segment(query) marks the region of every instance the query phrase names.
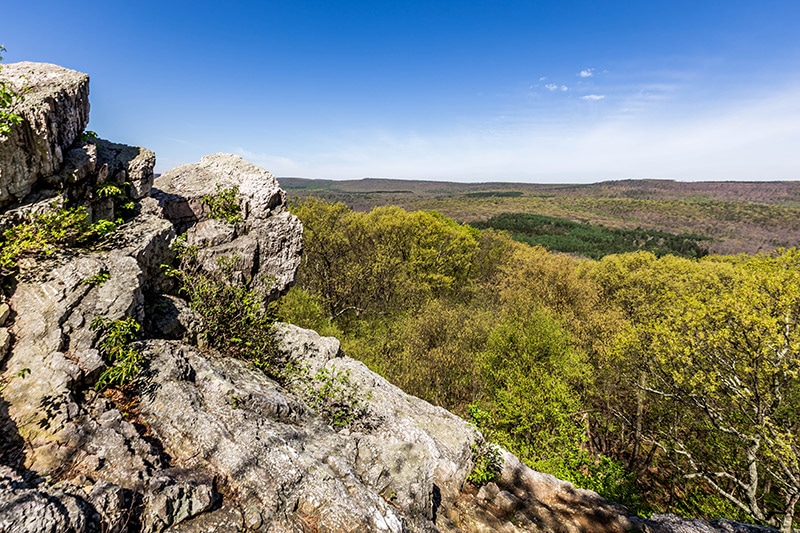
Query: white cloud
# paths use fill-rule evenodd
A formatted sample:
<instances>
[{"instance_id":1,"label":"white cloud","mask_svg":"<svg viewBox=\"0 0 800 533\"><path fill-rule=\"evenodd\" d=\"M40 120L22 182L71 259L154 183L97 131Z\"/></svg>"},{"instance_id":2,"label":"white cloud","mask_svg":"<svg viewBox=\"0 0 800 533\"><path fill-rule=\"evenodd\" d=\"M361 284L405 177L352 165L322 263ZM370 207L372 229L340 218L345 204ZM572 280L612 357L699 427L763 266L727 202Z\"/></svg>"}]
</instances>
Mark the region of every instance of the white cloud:
<instances>
[{"instance_id":1,"label":"white cloud","mask_svg":"<svg viewBox=\"0 0 800 533\"><path fill-rule=\"evenodd\" d=\"M586 68L588 69L581 70L579 74L579 77L584 78L588 78L593 76L594 69L592 68Z\"/></svg>"},{"instance_id":2,"label":"white cloud","mask_svg":"<svg viewBox=\"0 0 800 533\"><path fill-rule=\"evenodd\" d=\"M605 95L590 94L588 95L582 96L581 99L587 101L597 101L605 99Z\"/></svg>"},{"instance_id":3,"label":"white cloud","mask_svg":"<svg viewBox=\"0 0 800 533\"><path fill-rule=\"evenodd\" d=\"M552 92L559 91L568 91L568 87L564 85L560 85L551 83L546 85L545 84L545 88Z\"/></svg>"}]
</instances>

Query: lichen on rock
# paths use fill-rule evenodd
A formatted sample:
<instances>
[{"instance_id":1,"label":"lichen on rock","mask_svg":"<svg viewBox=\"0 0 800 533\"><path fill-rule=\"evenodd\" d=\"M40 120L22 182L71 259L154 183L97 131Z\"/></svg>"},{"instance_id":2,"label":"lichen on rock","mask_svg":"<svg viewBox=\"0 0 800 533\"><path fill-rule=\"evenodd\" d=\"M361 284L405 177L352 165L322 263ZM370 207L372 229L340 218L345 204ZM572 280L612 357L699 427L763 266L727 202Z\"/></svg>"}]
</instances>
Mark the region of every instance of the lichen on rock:
<instances>
[{"instance_id":1,"label":"lichen on rock","mask_svg":"<svg viewBox=\"0 0 800 533\"><path fill-rule=\"evenodd\" d=\"M22 199L33 189L37 181L58 173L64 160L65 153L85 128L89 120L89 76L84 74L51 64L21 62L4 65L0 75L11 83L16 90L25 93L25 97L14 111L24 119L22 123L13 125L11 133L4 137L0 136L0 207Z\"/></svg>"}]
</instances>

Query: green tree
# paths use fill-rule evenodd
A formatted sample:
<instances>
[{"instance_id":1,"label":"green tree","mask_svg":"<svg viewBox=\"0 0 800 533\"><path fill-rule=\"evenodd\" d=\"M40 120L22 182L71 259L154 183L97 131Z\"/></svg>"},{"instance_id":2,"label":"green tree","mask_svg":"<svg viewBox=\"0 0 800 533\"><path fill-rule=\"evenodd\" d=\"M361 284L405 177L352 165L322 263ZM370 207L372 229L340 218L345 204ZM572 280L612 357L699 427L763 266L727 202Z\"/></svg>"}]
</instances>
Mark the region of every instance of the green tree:
<instances>
[{"instance_id":1,"label":"green tree","mask_svg":"<svg viewBox=\"0 0 800 533\"><path fill-rule=\"evenodd\" d=\"M397 207L376 208L368 214L354 212L342 204L334 204L309 198L291 209L304 224L304 260L298 275L298 285L317 295L330 318L383 314L414 308L430 298L456 293L468 286L478 244L477 230L461 225L434 212L409 212Z\"/></svg>"},{"instance_id":2,"label":"green tree","mask_svg":"<svg viewBox=\"0 0 800 533\"><path fill-rule=\"evenodd\" d=\"M480 374L480 356L485 347L487 335L496 319L487 311L464 304L433 298L419 309L397 318L394 329L398 348L384 365L390 379L405 391L460 414L466 414L467 408L484 389Z\"/></svg>"},{"instance_id":3,"label":"green tree","mask_svg":"<svg viewBox=\"0 0 800 533\"><path fill-rule=\"evenodd\" d=\"M790 250L777 255L700 263L713 277L685 292L675 295L662 316L643 321L630 331L624 343L635 351L644 350L651 354L649 376L644 388L657 403L676 406L680 418L650 429L653 439L671 453L687 479L699 480L759 522L791 532L800 495L800 303L800 251Z\"/></svg>"},{"instance_id":4,"label":"green tree","mask_svg":"<svg viewBox=\"0 0 800 533\"><path fill-rule=\"evenodd\" d=\"M543 309L527 311L522 315L510 308L488 337L486 350L481 359L484 395L481 405L489 413L479 426L494 440L510 450L535 469L546 472L630 505L637 505L633 484L622 464L606 456L591 453L588 448L589 432L585 407L585 396L592 383L592 368L583 352L573 346L570 335L549 311Z\"/></svg>"},{"instance_id":5,"label":"green tree","mask_svg":"<svg viewBox=\"0 0 800 533\"><path fill-rule=\"evenodd\" d=\"M583 426L579 414L581 410L581 391L589 381L591 370L584 355L571 347L568 335L549 312L541 310L521 316L510 313L492 330L488 338L486 351L482 357L482 369L488 393L487 406L493 417L492 428L503 444L530 463L542 465L558 460L565 448L575 448L583 440Z\"/></svg>"}]
</instances>

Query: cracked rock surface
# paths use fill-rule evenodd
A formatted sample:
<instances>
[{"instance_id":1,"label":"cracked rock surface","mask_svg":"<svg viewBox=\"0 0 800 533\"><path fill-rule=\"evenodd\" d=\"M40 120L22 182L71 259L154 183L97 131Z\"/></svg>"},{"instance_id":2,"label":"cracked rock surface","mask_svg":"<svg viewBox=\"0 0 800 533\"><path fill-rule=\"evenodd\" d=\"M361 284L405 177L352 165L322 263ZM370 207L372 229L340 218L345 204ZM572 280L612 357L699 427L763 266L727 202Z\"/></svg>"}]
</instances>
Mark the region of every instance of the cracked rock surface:
<instances>
[{"instance_id":1,"label":"cracked rock surface","mask_svg":"<svg viewBox=\"0 0 800 533\"><path fill-rule=\"evenodd\" d=\"M66 152L89 122L89 79L88 75L55 65L42 63L21 62L4 65L0 73L0 77L8 81L16 91L25 93L25 98L12 109L26 120L13 126L10 135L0 138L0 207L22 199L31 191L37 181L58 173L61 169Z\"/></svg>"}]
</instances>

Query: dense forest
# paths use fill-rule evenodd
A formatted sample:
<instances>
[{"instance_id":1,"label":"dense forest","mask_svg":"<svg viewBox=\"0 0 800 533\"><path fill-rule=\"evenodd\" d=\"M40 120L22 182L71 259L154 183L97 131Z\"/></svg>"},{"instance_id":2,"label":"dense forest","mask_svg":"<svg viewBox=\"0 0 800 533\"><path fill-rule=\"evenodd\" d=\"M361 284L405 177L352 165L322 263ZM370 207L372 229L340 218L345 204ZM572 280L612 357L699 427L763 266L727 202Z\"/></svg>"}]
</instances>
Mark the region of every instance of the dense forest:
<instances>
[{"instance_id":1,"label":"dense forest","mask_svg":"<svg viewBox=\"0 0 800 533\"><path fill-rule=\"evenodd\" d=\"M344 350L407 391L473 420L489 441L508 448L528 464L623 503L641 514L668 511L688 516L725 517L790 529L800 495L800 252L793 249L758 255L686 257L647 251L595 255L601 259L580 258L514 240L509 232L463 225L436 212L384 207L357 213L343 204L307 197L292 207L304 226L305 252L296 285L275 309L281 319L341 338Z\"/></svg>"},{"instance_id":2,"label":"dense forest","mask_svg":"<svg viewBox=\"0 0 800 533\"><path fill-rule=\"evenodd\" d=\"M660 257L668 254L693 258L708 255L708 251L701 242L710 238L688 234L673 234L658 230L630 229L611 229L601 226L580 223L565 219L527 213L507 213L492 217L485 221L472 222L471 225L480 229L494 229L509 231L514 239L534 246L539 245L553 251L576 254L593 259L599 259L606 255L642 250L651 252Z\"/></svg>"}]
</instances>

